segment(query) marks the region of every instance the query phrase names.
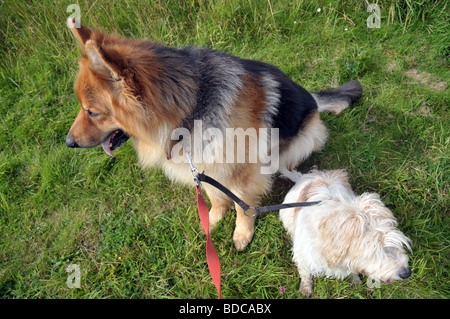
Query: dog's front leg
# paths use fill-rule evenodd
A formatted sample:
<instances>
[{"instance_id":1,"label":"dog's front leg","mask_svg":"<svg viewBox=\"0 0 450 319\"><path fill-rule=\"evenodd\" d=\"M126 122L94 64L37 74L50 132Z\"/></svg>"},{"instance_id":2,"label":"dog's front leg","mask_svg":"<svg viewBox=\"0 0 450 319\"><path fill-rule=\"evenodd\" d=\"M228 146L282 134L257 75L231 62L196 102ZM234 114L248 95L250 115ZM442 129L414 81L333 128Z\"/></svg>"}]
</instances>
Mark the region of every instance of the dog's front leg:
<instances>
[{"instance_id":1,"label":"dog's front leg","mask_svg":"<svg viewBox=\"0 0 450 319\"><path fill-rule=\"evenodd\" d=\"M313 284L313 277L309 273L305 272L299 270L301 281L299 289L301 294L305 296L306 298L310 298L312 294Z\"/></svg>"},{"instance_id":2,"label":"dog's front leg","mask_svg":"<svg viewBox=\"0 0 450 319\"><path fill-rule=\"evenodd\" d=\"M258 207L262 197L270 188L272 180L270 175L261 174L259 165L247 165L235 178L231 190L242 200L248 205L252 207ZM238 251L243 251L251 241L254 235L255 221L256 217L248 217L254 214L253 209L246 212L239 206L235 205L237 214L236 221L236 227L233 236L233 242Z\"/></svg>"},{"instance_id":3,"label":"dog's front leg","mask_svg":"<svg viewBox=\"0 0 450 319\"><path fill-rule=\"evenodd\" d=\"M251 241L253 237L254 233L255 221L256 217L250 217L246 215L243 209L239 206L235 205L237 214L236 221L236 225L233 236L233 241L235 246L238 251L243 251ZM243 199L249 205L255 207L257 206L256 203L251 203L253 202ZM246 212L249 215L255 214L253 210L250 210Z\"/></svg>"},{"instance_id":4,"label":"dog's front leg","mask_svg":"<svg viewBox=\"0 0 450 319\"><path fill-rule=\"evenodd\" d=\"M205 185L204 187L209 199L211 203L211 208L209 212L209 232L212 233L216 227L218 222L223 219L227 212L228 212L231 205L232 201L229 197L224 194L219 190L209 185Z\"/></svg>"},{"instance_id":5,"label":"dog's front leg","mask_svg":"<svg viewBox=\"0 0 450 319\"><path fill-rule=\"evenodd\" d=\"M353 284L357 284L360 285L361 283L361 279L358 274L355 273L351 275L352 277L352 282Z\"/></svg>"}]
</instances>

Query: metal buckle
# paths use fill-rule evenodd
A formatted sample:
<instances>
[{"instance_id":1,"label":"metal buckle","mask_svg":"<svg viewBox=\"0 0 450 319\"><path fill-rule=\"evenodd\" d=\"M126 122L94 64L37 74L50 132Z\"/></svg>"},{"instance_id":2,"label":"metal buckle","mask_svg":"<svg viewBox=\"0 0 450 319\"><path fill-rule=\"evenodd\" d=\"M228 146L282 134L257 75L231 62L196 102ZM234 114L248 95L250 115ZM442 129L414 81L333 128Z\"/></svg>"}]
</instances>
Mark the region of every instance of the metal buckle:
<instances>
[{"instance_id":1,"label":"metal buckle","mask_svg":"<svg viewBox=\"0 0 450 319\"><path fill-rule=\"evenodd\" d=\"M260 213L257 208L253 207L250 207L249 209L245 211L244 210L244 214L248 217L255 217L259 215ZM254 214L250 215L246 213L249 210L252 209L254 210Z\"/></svg>"},{"instance_id":2,"label":"metal buckle","mask_svg":"<svg viewBox=\"0 0 450 319\"><path fill-rule=\"evenodd\" d=\"M197 186L200 186L200 182L198 179L198 175L200 174L199 170L195 167L191 159L192 154L191 151L185 151L186 156L189 164L191 168L191 174L194 179L195 182Z\"/></svg>"}]
</instances>

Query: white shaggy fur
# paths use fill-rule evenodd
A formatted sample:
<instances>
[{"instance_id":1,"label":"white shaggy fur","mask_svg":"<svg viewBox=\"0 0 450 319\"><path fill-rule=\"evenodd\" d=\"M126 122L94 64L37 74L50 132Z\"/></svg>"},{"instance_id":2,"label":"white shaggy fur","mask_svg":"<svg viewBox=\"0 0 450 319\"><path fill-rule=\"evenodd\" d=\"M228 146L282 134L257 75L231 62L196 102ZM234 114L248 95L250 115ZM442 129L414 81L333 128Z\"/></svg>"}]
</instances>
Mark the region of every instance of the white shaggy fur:
<instances>
[{"instance_id":1,"label":"white shaggy fur","mask_svg":"<svg viewBox=\"0 0 450 319\"><path fill-rule=\"evenodd\" d=\"M313 276L323 276L341 279L353 274L355 279L359 279L358 274L368 275L370 279L387 282L407 278L411 273L408 267L408 258L403 247L410 249L410 240L400 231L396 228L397 222L392 213L382 202L376 193L365 193L357 197L350 187L348 175L344 170L322 171L314 170L307 174L292 172L285 176L297 183L288 193L285 198L284 203L307 201L322 201L318 205L301 208L292 208L280 210L280 218L293 242L293 259L297 266L301 279L300 291L309 298L312 292Z\"/></svg>"}]
</instances>

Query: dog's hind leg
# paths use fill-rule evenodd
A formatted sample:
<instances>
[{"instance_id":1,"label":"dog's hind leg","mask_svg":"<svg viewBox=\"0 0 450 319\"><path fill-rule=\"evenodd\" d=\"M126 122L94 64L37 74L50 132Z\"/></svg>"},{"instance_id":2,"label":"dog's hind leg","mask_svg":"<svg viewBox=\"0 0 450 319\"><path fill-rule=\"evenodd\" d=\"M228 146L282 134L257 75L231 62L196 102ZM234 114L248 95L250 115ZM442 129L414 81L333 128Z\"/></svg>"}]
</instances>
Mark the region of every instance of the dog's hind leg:
<instances>
[{"instance_id":1,"label":"dog's hind leg","mask_svg":"<svg viewBox=\"0 0 450 319\"><path fill-rule=\"evenodd\" d=\"M302 177L302 173L294 169L293 170L289 170L284 168L282 169L280 169L280 177L283 178L288 179L295 183Z\"/></svg>"},{"instance_id":2,"label":"dog's hind leg","mask_svg":"<svg viewBox=\"0 0 450 319\"><path fill-rule=\"evenodd\" d=\"M297 135L293 138L284 150L280 153L280 157L279 164L280 162L279 170L284 176L289 176L288 172L293 170L303 161L310 156L312 152L321 150L329 136L327 130L320 118L319 112L315 112L308 120L303 129L299 131Z\"/></svg>"}]
</instances>

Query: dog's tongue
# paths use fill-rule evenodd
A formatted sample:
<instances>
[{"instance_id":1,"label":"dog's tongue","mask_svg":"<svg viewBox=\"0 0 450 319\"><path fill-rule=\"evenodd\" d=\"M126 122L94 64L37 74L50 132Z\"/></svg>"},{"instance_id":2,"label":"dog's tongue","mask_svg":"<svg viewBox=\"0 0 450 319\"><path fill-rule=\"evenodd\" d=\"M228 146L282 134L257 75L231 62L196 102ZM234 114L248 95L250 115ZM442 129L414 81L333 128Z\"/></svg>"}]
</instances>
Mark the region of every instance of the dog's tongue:
<instances>
[{"instance_id":1,"label":"dog's tongue","mask_svg":"<svg viewBox=\"0 0 450 319\"><path fill-rule=\"evenodd\" d=\"M112 157L116 156L111 152L110 146L110 142L113 136L113 134L112 134L102 143L102 147L105 152L110 156Z\"/></svg>"}]
</instances>

